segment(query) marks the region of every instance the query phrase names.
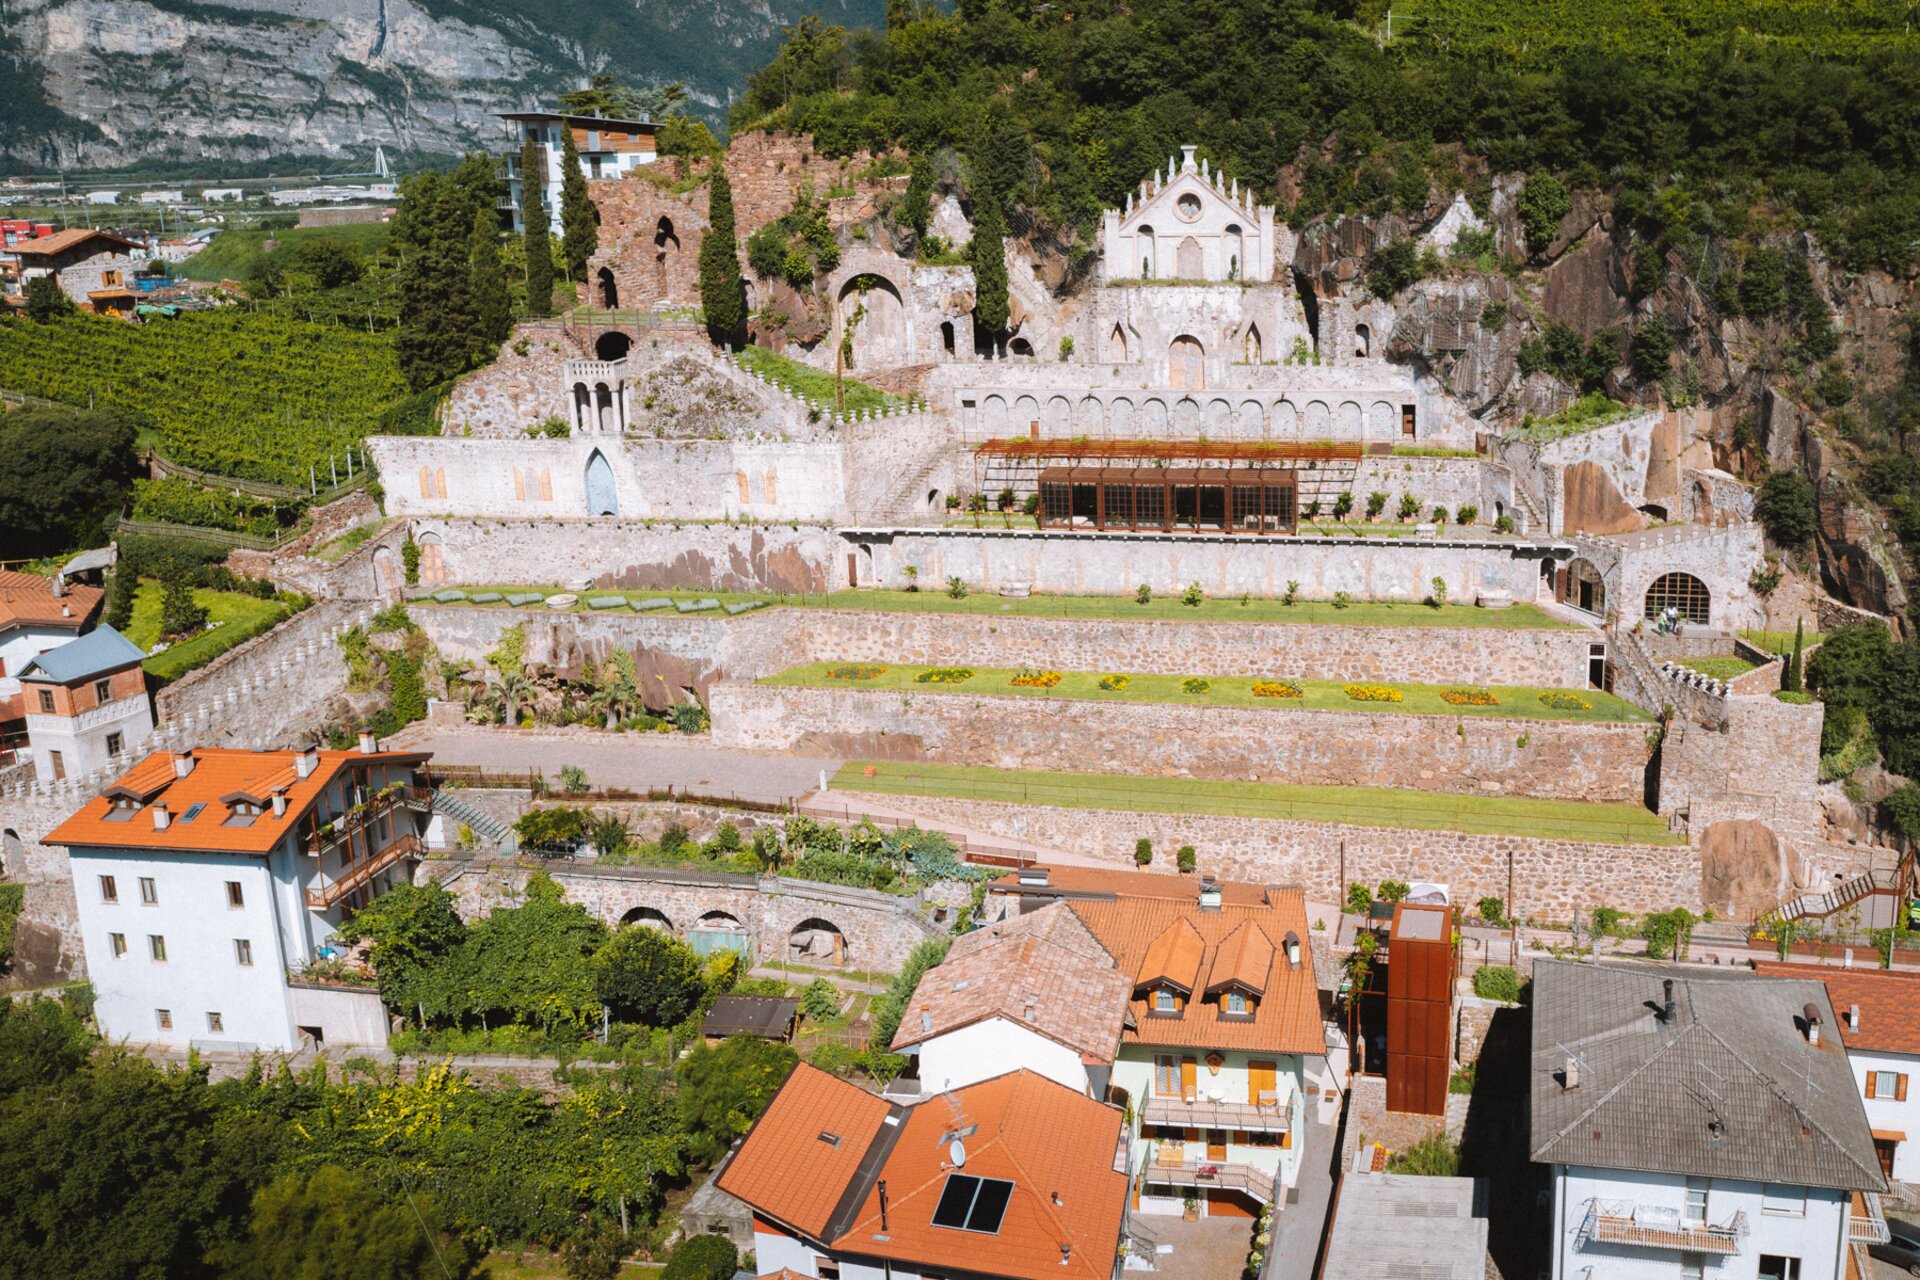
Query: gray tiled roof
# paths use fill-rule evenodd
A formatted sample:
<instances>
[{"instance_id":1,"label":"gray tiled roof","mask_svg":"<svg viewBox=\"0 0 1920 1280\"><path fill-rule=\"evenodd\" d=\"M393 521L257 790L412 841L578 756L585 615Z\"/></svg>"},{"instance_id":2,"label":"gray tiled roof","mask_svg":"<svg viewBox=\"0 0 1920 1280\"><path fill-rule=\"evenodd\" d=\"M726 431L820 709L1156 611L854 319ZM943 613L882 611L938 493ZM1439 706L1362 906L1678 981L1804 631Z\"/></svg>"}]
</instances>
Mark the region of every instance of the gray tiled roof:
<instances>
[{"instance_id":1,"label":"gray tiled roof","mask_svg":"<svg viewBox=\"0 0 1920 1280\"><path fill-rule=\"evenodd\" d=\"M1884 1190L1868 1126L1822 982L1741 974L1539 961L1534 970L1531 1081L1531 1148L1534 1161L1845 1189ZM1823 1033L1817 1048L1807 1042L1803 1009L1811 1003L1819 1013ZM1666 979L1673 979L1674 1017L1670 1024L1656 1018ZM1578 1088L1562 1087L1568 1057L1577 1063Z\"/></svg>"},{"instance_id":2,"label":"gray tiled roof","mask_svg":"<svg viewBox=\"0 0 1920 1280\"><path fill-rule=\"evenodd\" d=\"M1391 1174L1354 1174L1341 1178L1321 1280L1482 1280L1486 1274L1488 1222L1484 1205L1485 1183L1475 1179Z\"/></svg>"}]
</instances>

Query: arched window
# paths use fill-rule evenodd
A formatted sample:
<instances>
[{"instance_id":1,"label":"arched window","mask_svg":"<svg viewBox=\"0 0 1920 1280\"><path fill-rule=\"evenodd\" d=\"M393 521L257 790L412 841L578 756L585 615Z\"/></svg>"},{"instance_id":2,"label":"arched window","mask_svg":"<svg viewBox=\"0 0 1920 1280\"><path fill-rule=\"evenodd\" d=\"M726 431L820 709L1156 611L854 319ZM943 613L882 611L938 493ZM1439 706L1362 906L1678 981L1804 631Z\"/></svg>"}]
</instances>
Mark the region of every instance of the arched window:
<instances>
[{"instance_id":1,"label":"arched window","mask_svg":"<svg viewBox=\"0 0 1920 1280\"><path fill-rule=\"evenodd\" d=\"M597 359L604 361L614 361L626 357L631 350L632 340L627 334L616 330L609 330L599 335L595 342L595 354ZM610 287L611 281L611 273L603 269L601 274L606 277Z\"/></svg>"},{"instance_id":2,"label":"arched window","mask_svg":"<svg viewBox=\"0 0 1920 1280\"><path fill-rule=\"evenodd\" d=\"M940 329L943 351L950 356L956 352L956 333L954 321L948 320L941 323Z\"/></svg>"},{"instance_id":3,"label":"arched window","mask_svg":"<svg viewBox=\"0 0 1920 1280\"><path fill-rule=\"evenodd\" d=\"M664 250L671 248L676 251L681 247L673 223L669 217L663 216L658 220L654 237L655 247Z\"/></svg>"},{"instance_id":4,"label":"arched window","mask_svg":"<svg viewBox=\"0 0 1920 1280\"><path fill-rule=\"evenodd\" d=\"M1235 281L1241 278L1244 259L1244 236L1242 228L1237 224L1228 225L1223 234L1223 249L1226 255L1226 278L1230 281Z\"/></svg>"},{"instance_id":5,"label":"arched window","mask_svg":"<svg viewBox=\"0 0 1920 1280\"><path fill-rule=\"evenodd\" d=\"M1198 340L1189 335L1183 335L1173 340L1169 350L1169 384L1173 389L1198 390L1204 388L1204 349Z\"/></svg>"},{"instance_id":6,"label":"arched window","mask_svg":"<svg viewBox=\"0 0 1920 1280\"><path fill-rule=\"evenodd\" d=\"M1257 325L1250 324L1246 333L1244 343L1244 361L1248 364L1259 364L1263 357L1262 339Z\"/></svg>"},{"instance_id":7,"label":"arched window","mask_svg":"<svg viewBox=\"0 0 1920 1280\"><path fill-rule=\"evenodd\" d=\"M1366 323L1355 324L1354 333L1354 355L1359 358L1366 358L1370 355L1371 335L1370 328Z\"/></svg>"},{"instance_id":8,"label":"arched window","mask_svg":"<svg viewBox=\"0 0 1920 1280\"><path fill-rule=\"evenodd\" d=\"M601 305L610 311L618 307L618 293L614 275L610 268L602 267L597 274Z\"/></svg>"},{"instance_id":9,"label":"arched window","mask_svg":"<svg viewBox=\"0 0 1920 1280\"><path fill-rule=\"evenodd\" d=\"M1144 225L1135 233L1141 257L1141 266L1140 279L1154 279L1157 271L1155 234L1152 228Z\"/></svg>"},{"instance_id":10,"label":"arched window","mask_svg":"<svg viewBox=\"0 0 1920 1280\"><path fill-rule=\"evenodd\" d=\"M588 514L595 516L611 516L619 514L616 482L610 465L602 453L597 449L591 453L585 468L584 480Z\"/></svg>"},{"instance_id":11,"label":"arched window","mask_svg":"<svg viewBox=\"0 0 1920 1280\"><path fill-rule=\"evenodd\" d=\"M1108 336L1106 358L1110 363L1125 363L1128 359L1128 345L1123 327L1117 322Z\"/></svg>"},{"instance_id":12,"label":"arched window","mask_svg":"<svg viewBox=\"0 0 1920 1280\"><path fill-rule=\"evenodd\" d=\"M1680 572L1673 572L1660 576L1648 589L1645 597L1644 616L1648 619L1657 619L1667 607L1675 608L1682 619L1701 625L1710 623L1710 594L1705 584L1691 574Z\"/></svg>"}]
</instances>

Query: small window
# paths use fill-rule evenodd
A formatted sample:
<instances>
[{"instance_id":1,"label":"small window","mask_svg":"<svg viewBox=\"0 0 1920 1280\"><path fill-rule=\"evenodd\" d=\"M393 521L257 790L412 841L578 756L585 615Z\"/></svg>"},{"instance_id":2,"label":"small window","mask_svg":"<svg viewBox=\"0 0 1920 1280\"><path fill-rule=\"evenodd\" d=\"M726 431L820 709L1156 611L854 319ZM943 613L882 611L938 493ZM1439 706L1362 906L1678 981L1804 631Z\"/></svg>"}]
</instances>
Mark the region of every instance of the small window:
<instances>
[{"instance_id":1,"label":"small window","mask_svg":"<svg viewBox=\"0 0 1920 1280\"><path fill-rule=\"evenodd\" d=\"M194 802L187 810L179 820L182 824L193 822L205 808L205 802Z\"/></svg>"},{"instance_id":2,"label":"small window","mask_svg":"<svg viewBox=\"0 0 1920 1280\"><path fill-rule=\"evenodd\" d=\"M109 822L129 822L139 807L136 801L124 798L115 798L111 803L108 812L104 815L103 820Z\"/></svg>"},{"instance_id":3,"label":"small window","mask_svg":"<svg viewBox=\"0 0 1920 1280\"><path fill-rule=\"evenodd\" d=\"M106 903L118 903L116 879L113 875L99 875L101 895L101 900Z\"/></svg>"},{"instance_id":4,"label":"small window","mask_svg":"<svg viewBox=\"0 0 1920 1280\"><path fill-rule=\"evenodd\" d=\"M154 877L139 877L139 884L141 900L146 905L157 905L157 891Z\"/></svg>"},{"instance_id":5,"label":"small window","mask_svg":"<svg viewBox=\"0 0 1920 1280\"><path fill-rule=\"evenodd\" d=\"M1181 1092L1182 1077L1180 1059L1173 1055L1156 1054L1154 1058L1155 1074L1155 1093L1160 1096L1179 1096Z\"/></svg>"},{"instance_id":6,"label":"small window","mask_svg":"<svg viewBox=\"0 0 1920 1280\"><path fill-rule=\"evenodd\" d=\"M1806 1210L1806 1193L1804 1188L1777 1184L1766 1184L1763 1189L1762 1212L1767 1215L1804 1217Z\"/></svg>"},{"instance_id":7,"label":"small window","mask_svg":"<svg viewBox=\"0 0 1920 1280\"><path fill-rule=\"evenodd\" d=\"M823 1258L817 1260L816 1267L819 1280L840 1280L841 1271L838 1261Z\"/></svg>"},{"instance_id":8,"label":"small window","mask_svg":"<svg viewBox=\"0 0 1920 1280\"><path fill-rule=\"evenodd\" d=\"M233 803L230 807L228 816L221 825L228 827L251 827L259 814L259 809L251 804L243 801Z\"/></svg>"},{"instance_id":9,"label":"small window","mask_svg":"<svg viewBox=\"0 0 1920 1280\"><path fill-rule=\"evenodd\" d=\"M1870 1071L1867 1076L1865 1097L1869 1099L1905 1099L1905 1077L1899 1073L1884 1071Z\"/></svg>"},{"instance_id":10,"label":"small window","mask_svg":"<svg viewBox=\"0 0 1920 1280\"><path fill-rule=\"evenodd\" d=\"M1705 1280L1705 1262L1704 1255L1689 1253L1683 1253L1681 1259L1680 1280Z\"/></svg>"},{"instance_id":11,"label":"small window","mask_svg":"<svg viewBox=\"0 0 1920 1280\"><path fill-rule=\"evenodd\" d=\"M149 945L151 958L158 962L165 962L167 958L166 942L163 935L149 935Z\"/></svg>"},{"instance_id":12,"label":"small window","mask_svg":"<svg viewBox=\"0 0 1920 1280\"><path fill-rule=\"evenodd\" d=\"M172 1029L172 1021L171 1010L159 1007L156 1011L156 1021L158 1029L163 1031Z\"/></svg>"},{"instance_id":13,"label":"small window","mask_svg":"<svg viewBox=\"0 0 1920 1280\"><path fill-rule=\"evenodd\" d=\"M1710 1182L1706 1179L1689 1177L1686 1182L1683 1220L1690 1224L1705 1224L1707 1217Z\"/></svg>"},{"instance_id":14,"label":"small window","mask_svg":"<svg viewBox=\"0 0 1920 1280\"><path fill-rule=\"evenodd\" d=\"M94 695L97 703L105 703L112 700L111 679L99 679L94 682Z\"/></svg>"},{"instance_id":15,"label":"small window","mask_svg":"<svg viewBox=\"0 0 1920 1280\"><path fill-rule=\"evenodd\" d=\"M237 964L243 967L251 967L253 962L250 939L235 939L234 944Z\"/></svg>"},{"instance_id":16,"label":"small window","mask_svg":"<svg viewBox=\"0 0 1920 1280\"><path fill-rule=\"evenodd\" d=\"M223 1033L223 1021L222 1014L217 1011L208 1011L207 1016L207 1028L209 1033L217 1035Z\"/></svg>"},{"instance_id":17,"label":"small window","mask_svg":"<svg viewBox=\"0 0 1920 1280\"><path fill-rule=\"evenodd\" d=\"M226 886L226 898L229 908L240 908L244 906L244 896L242 882L234 881L227 881Z\"/></svg>"},{"instance_id":18,"label":"small window","mask_svg":"<svg viewBox=\"0 0 1920 1280\"><path fill-rule=\"evenodd\" d=\"M39 709L42 714L55 714L54 696L51 690L41 688L38 692Z\"/></svg>"},{"instance_id":19,"label":"small window","mask_svg":"<svg viewBox=\"0 0 1920 1280\"><path fill-rule=\"evenodd\" d=\"M116 932L108 934L111 954L116 960L125 956L127 949L126 939L123 933Z\"/></svg>"},{"instance_id":20,"label":"small window","mask_svg":"<svg viewBox=\"0 0 1920 1280\"><path fill-rule=\"evenodd\" d=\"M1225 994L1224 1011L1228 1016L1243 1017L1250 1016L1252 1010L1248 998L1242 993L1235 991L1231 991Z\"/></svg>"},{"instance_id":21,"label":"small window","mask_svg":"<svg viewBox=\"0 0 1920 1280\"><path fill-rule=\"evenodd\" d=\"M106 736L106 750L110 757L117 757L122 753L124 745L123 735L119 732L112 732Z\"/></svg>"},{"instance_id":22,"label":"small window","mask_svg":"<svg viewBox=\"0 0 1920 1280\"><path fill-rule=\"evenodd\" d=\"M1178 1013L1177 995L1169 988L1157 988L1154 993L1154 1013Z\"/></svg>"}]
</instances>

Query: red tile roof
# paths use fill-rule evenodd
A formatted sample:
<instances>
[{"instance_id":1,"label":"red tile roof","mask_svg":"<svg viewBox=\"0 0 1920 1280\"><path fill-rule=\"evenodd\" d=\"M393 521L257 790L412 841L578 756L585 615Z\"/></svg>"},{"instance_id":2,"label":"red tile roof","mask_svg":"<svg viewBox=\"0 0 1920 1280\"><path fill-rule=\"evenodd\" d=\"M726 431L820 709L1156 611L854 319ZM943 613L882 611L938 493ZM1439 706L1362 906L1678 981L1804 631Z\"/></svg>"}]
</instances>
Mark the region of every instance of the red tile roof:
<instances>
[{"instance_id":1,"label":"red tile roof","mask_svg":"<svg viewBox=\"0 0 1920 1280\"><path fill-rule=\"evenodd\" d=\"M1920 1055L1920 973L1861 968L1844 968L1802 963L1755 961L1754 971L1765 976L1811 979L1825 982L1843 1044L1849 1049L1888 1053ZM1860 1008L1860 1025L1857 1031L1848 1026L1848 1011L1853 1005Z\"/></svg>"},{"instance_id":2,"label":"red tile roof","mask_svg":"<svg viewBox=\"0 0 1920 1280\"><path fill-rule=\"evenodd\" d=\"M69 629L79 633L97 611L105 593L101 588L69 583L63 596L53 595L53 579L36 574L0 570L0 632L19 626L31 625Z\"/></svg>"},{"instance_id":3,"label":"red tile roof","mask_svg":"<svg viewBox=\"0 0 1920 1280\"><path fill-rule=\"evenodd\" d=\"M1199 968L1207 946L1197 930L1185 917L1176 917L1150 943L1137 970L1137 981L1142 985L1169 982L1188 993L1196 991Z\"/></svg>"},{"instance_id":4,"label":"red tile roof","mask_svg":"<svg viewBox=\"0 0 1920 1280\"><path fill-rule=\"evenodd\" d=\"M796 1067L715 1181L717 1186L775 1219L818 1239L825 1233L834 1211L892 1110L890 1104L839 1078L803 1063Z\"/></svg>"},{"instance_id":5,"label":"red tile roof","mask_svg":"<svg viewBox=\"0 0 1920 1280\"><path fill-rule=\"evenodd\" d=\"M1216 950L1205 988L1210 994L1236 984L1257 995L1263 994L1275 957L1276 947L1256 922L1246 921L1237 927L1220 944Z\"/></svg>"},{"instance_id":6,"label":"red tile roof","mask_svg":"<svg viewBox=\"0 0 1920 1280\"><path fill-rule=\"evenodd\" d=\"M70 228L50 235L16 242L11 251L22 257L52 256L65 252L96 238L109 242L108 249L131 250L140 247L137 243L111 233L87 228Z\"/></svg>"},{"instance_id":7,"label":"red tile roof","mask_svg":"<svg viewBox=\"0 0 1920 1280\"><path fill-rule=\"evenodd\" d=\"M204 748L187 753L157 752L150 754L46 836L45 843L71 846L139 848L158 851L266 854L295 826L339 773L355 766L416 763L428 758L423 754L395 752L319 751L317 767L305 778L296 777L296 751L256 751ZM226 826L230 801L245 798L266 806L249 826ZM132 800L140 806L126 820L110 820L116 798ZM166 804L170 819L166 829L156 829L150 811L155 804ZM286 812L276 817L269 804L274 792L286 793ZM185 778L176 777L175 760L190 756L194 765ZM208 807L190 823L181 819L196 802Z\"/></svg>"}]
</instances>

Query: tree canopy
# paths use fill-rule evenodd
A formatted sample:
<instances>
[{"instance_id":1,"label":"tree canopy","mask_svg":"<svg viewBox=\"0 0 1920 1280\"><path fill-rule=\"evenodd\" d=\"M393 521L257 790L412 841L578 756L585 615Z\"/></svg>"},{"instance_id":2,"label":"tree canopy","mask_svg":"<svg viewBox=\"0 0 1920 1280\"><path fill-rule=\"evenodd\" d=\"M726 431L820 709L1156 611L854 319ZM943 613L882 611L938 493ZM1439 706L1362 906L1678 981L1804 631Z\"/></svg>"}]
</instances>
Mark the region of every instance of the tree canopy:
<instances>
[{"instance_id":1,"label":"tree canopy","mask_svg":"<svg viewBox=\"0 0 1920 1280\"><path fill-rule=\"evenodd\" d=\"M11 556L38 556L102 544L108 536L107 525L125 504L137 469L135 420L113 409L30 407L0 413L0 454L7 462L0 470L0 529L5 530ZM101 323L76 320L67 323Z\"/></svg>"}]
</instances>

